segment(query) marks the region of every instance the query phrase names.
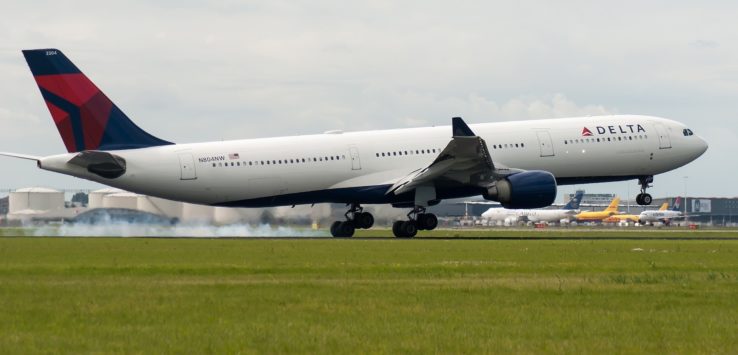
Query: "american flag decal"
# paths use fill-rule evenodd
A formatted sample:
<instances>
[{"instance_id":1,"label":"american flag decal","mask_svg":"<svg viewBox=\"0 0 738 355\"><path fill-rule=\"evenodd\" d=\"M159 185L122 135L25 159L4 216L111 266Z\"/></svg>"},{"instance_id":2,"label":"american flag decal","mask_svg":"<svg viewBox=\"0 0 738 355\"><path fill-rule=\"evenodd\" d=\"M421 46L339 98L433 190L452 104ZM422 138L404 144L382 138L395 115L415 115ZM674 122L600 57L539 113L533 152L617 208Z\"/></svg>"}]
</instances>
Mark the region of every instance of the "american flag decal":
<instances>
[{"instance_id":1,"label":"american flag decal","mask_svg":"<svg viewBox=\"0 0 738 355\"><path fill-rule=\"evenodd\" d=\"M230 160L235 160L240 159L240 158L238 153L232 153L228 155L228 156Z\"/></svg>"}]
</instances>

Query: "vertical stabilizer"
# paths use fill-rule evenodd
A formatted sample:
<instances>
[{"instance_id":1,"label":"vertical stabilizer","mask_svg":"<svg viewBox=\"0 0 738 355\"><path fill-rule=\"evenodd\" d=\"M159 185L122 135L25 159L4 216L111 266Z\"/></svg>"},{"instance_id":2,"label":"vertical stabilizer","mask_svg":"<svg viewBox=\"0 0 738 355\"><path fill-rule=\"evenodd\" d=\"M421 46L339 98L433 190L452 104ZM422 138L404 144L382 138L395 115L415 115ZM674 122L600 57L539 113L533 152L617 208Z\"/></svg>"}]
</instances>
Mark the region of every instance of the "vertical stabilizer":
<instances>
[{"instance_id":1,"label":"vertical stabilizer","mask_svg":"<svg viewBox=\"0 0 738 355\"><path fill-rule=\"evenodd\" d=\"M90 80L60 51L56 49L23 50L25 58L66 147L69 153L87 150L104 150L131 149L172 144L148 133L134 123Z\"/></svg>"},{"instance_id":2,"label":"vertical stabilizer","mask_svg":"<svg viewBox=\"0 0 738 355\"><path fill-rule=\"evenodd\" d=\"M607 208L606 207L605 211L610 212L617 212L618 210L620 199L619 197L615 197L611 202Z\"/></svg>"},{"instance_id":3,"label":"vertical stabilizer","mask_svg":"<svg viewBox=\"0 0 738 355\"><path fill-rule=\"evenodd\" d=\"M579 207L584 194L584 190L577 190L572 198L563 208L563 209L570 210L578 209Z\"/></svg>"}]
</instances>

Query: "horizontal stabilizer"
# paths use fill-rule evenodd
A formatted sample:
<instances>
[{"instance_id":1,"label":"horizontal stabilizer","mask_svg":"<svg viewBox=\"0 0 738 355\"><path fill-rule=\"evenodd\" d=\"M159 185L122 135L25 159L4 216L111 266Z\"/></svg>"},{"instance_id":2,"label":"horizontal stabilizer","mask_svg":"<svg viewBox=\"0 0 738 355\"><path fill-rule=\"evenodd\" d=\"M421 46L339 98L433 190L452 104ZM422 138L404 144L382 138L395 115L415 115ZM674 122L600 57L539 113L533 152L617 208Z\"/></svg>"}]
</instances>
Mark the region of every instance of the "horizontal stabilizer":
<instances>
[{"instance_id":1,"label":"horizontal stabilizer","mask_svg":"<svg viewBox=\"0 0 738 355\"><path fill-rule=\"evenodd\" d=\"M23 154L12 153L6 152L0 152L0 156L4 156L22 159L29 160L39 161L42 157Z\"/></svg>"}]
</instances>

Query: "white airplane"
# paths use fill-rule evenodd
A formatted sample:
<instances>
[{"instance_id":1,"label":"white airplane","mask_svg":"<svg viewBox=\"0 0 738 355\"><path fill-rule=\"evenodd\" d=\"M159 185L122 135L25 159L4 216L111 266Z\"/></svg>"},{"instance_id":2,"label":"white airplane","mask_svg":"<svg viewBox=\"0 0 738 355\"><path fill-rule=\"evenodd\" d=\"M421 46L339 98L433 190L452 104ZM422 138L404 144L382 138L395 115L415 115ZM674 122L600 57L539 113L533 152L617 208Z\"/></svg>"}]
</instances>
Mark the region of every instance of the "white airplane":
<instances>
[{"instance_id":1,"label":"white airplane","mask_svg":"<svg viewBox=\"0 0 738 355\"><path fill-rule=\"evenodd\" d=\"M579 204L585 192L579 189L571 200L561 209L520 209L490 208L481 215L482 218L492 221L505 223L506 225L520 221L526 220L532 222L557 222L570 219L579 213Z\"/></svg>"},{"instance_id":2,"label":"white airplane","mask_svg":"<svg viewBox=\"0 0 738 355\"><path fill-rule=\"evenodd\" d=\"M393 231L396 237L413 237L420 230L436 228L437 218L425 208L446 199L481 195L508 208L538 208L550 205L555 199L558 185L618 181L638 179L642 189L638 201L648 205L652 198L646 192L655 175L678 168L694 160L706 151L708 144L679 122L657 117L626 115L554 119L467 125L461 118L453 117L451 126L351 132L334 131L324 134L187 144L175 144L155 137L137 126L57 48L22 51L69 153L41 157L11 153L3 155L36 161L39 168L90 180L129 191L178 201L215 206L242 207L259 207L322 203L345 203L349 207L344 221L337 221L330 227L333 237L351 237L356 228L370 228L374 217L362 209L361 204L391 204L395 207L411 209L407 220L394 222Z\"/></svg>"},{"instance_id":3,"label":"white airplane","mask_svg":"<svg viewBox=\"0 0 738 355\"><path fill-rule=\"evenodd\" d=\"M684 214L680 211L681 197L677 197L673 209L669 210L648 210L642 211L639 215L639 220L641 224L660 222L668 225L672 219L676 219L683 218Z\"/></svg>"}]
</instances>

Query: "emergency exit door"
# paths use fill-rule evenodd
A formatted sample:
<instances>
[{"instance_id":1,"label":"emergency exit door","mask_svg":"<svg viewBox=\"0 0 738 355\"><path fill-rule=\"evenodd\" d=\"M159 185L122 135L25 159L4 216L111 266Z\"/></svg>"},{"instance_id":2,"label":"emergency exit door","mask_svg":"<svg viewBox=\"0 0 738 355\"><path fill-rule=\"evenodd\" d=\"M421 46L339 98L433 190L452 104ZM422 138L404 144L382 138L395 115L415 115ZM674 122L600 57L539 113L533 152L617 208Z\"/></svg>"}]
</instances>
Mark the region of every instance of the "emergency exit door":
<instances>
[{"instance_id":1,"label":"emergency exit door","mask_svg":"<svg viewBox=\"0 0 738 355\"><path fill-rule=\"evenodd\" d=\"M540 156L543 157L554 156L554 150L552 140L549 131L536 131L539 144Z\"/></svg>"},{"instance_id":2,"label":"emergency exit door","mask_svg":"<svg viewBox=\"0 0 738 355\"><path fill-rule=\"evenodd\" d=\"M356 146L350 146L349 148L352 167L352 170L361 170L361 166L359 154L358 149Z\"/></svg>"},{"instance_id":3,"label":"emergency exit door","mask_svg":"<svg viewBox=\"0 0 738 355\"><path fill-rule=\"evenodd\" d=\"M193 155L188 153L179 154L179 158L181 174L181 180L192 180L197 179L196 171L195 166Z\"/></svg>"}]
</instances>

